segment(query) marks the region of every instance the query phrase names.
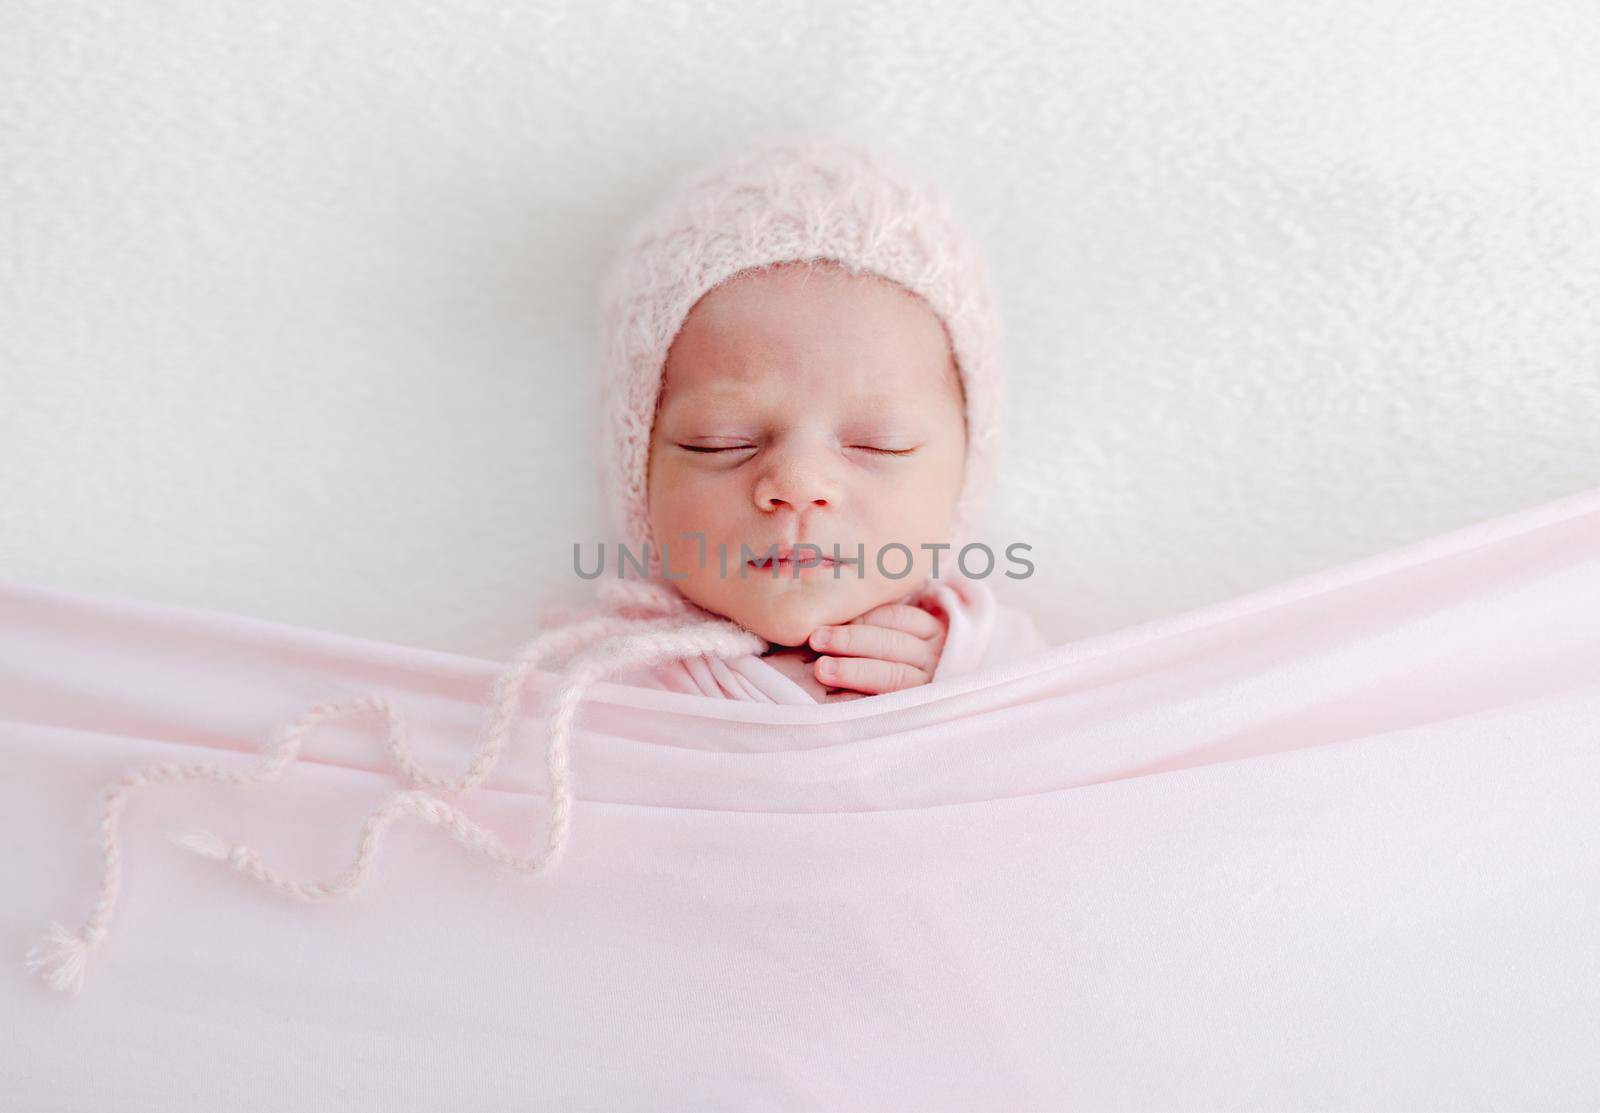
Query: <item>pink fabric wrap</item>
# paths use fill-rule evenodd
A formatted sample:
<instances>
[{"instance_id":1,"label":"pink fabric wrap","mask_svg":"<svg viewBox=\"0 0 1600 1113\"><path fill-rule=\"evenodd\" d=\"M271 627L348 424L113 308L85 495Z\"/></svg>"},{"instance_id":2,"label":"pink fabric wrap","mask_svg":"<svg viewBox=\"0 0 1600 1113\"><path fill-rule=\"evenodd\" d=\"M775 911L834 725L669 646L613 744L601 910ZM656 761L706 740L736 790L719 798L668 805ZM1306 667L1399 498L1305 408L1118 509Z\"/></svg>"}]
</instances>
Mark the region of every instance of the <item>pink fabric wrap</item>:
<instances>
[{"instance_id":1,"label":"pink fabric wrap","mask_svg":"<svg viewBox=\"0 0 1600 1113\"><path fill-rule=\"evenodd\" d=\"M651 1109L1597 1108L1600 1096L1600 509L1596 489L1185 613L1025 655L904 691L831 705L769 705L600 683L581 707L571 754L577 790L571 850L552 874L515 876L419 823L393 827L368 885L347 900L294 905L162 837L195 824L250 842L288 871L323 878L349 862L359 816L396 788L377 721L344 720L316 733L280 783L250 788L184 782L132 797L123 821L126 879L116 924L80 997L56 995L16 965L0 987L7 1037L0 1078L7 1108L64 1110ZM0 583L0 809L7 818L5 936L17 959L47 920L79 921L100 878L96 792L133 762L249 760L311 701L376 691L403 710L419 762L455 773L481 737L493 662L221 614ZM528 700L518 744L464 808L520 846L541 844L547 819L537 699Z\"/></svg>"},{"instance_id":2,"label":"pink fabric wrap","mask_svg":"<svg viewBox=\"0 0 1600 1113\"><path fill-rule=\"evenodd\" d=\"M1030 617L1015 607L1000 603L986 580L966 577L953 569L941 569L941 577L905 601L926 599L936 604L948 624L945 643L932 677L936 681L949 679L991 665L1039 652L1049 647ZM632 670L612 678L616 682L719 698L763 703L816 704L815 697L761 656L753 654L727 660L705 655L678 660L650 669Z\"/></svg>"}]
</instances>

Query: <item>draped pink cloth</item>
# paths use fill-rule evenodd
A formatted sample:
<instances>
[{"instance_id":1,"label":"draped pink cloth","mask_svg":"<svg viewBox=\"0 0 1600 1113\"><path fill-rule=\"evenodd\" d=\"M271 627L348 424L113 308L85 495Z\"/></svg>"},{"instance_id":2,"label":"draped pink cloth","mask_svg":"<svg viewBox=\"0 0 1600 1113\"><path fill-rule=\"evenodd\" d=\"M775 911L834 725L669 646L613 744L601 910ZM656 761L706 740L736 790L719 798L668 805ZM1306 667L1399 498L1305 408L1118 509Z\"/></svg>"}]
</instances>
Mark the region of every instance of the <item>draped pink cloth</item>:
<instances>
[{"instance_id":1,"label":"draped pink cloth","mask_svg":"<svg viewBox=\"0 0 1600 1113\"><path fill-rule=\"evenodd\" d=\"M48 922L86 916L100 879L97 791L133 763L251 758L314 701L374 691L402 708L419 761L457 774L479 741L498 663L204 611L0 583L0 811L6 816L4 937L17 960L1 983L0 1105L20 1110L855 1109L1594 1109L1600 1100L1600 487L1196 610L1052 647L900 692L828 705L759 704L618 684L596 685L577 717L572 847L553 873L513 875L419 823L391 830L369 883L346 900L296 905L165 839L197 825L251 844L298 877L328 877L350 862L360 817L396 789L376 721L344 720L318 732L280 782L250 789L205 783L162 785L131 798L122 823L125 881L114 924L77 998L54 993L22 968L22 953ZM546 814L540 707L555 678L540 674L514 751L461 806L523 848L544 841Z\"/></svg>"}]
</instances>

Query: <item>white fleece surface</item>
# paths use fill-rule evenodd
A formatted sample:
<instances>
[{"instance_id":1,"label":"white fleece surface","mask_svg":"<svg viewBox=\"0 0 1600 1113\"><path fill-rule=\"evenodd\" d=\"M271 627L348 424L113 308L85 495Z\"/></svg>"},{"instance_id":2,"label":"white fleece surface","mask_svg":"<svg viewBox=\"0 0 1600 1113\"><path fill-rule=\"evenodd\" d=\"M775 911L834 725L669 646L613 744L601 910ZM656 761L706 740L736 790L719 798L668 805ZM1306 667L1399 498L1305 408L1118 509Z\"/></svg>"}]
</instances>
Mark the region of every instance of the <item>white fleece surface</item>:
<instances>
[{"instance_id":1,"label":"white fleece surface","mask_svg":"<svg viewBox=\"0 0 1600 1113\"><path fill-rule=\"evenodd\" d=\"M590 443L595 282L621 228L674 176L767 130L825 127L882 145L941 180L988 250L1008 328L1012 392L1003 494L991 535L1033 545L1034 578L994 586L1059 642L1184 610L1600 484L1600 21L1588 3L1463 0L1032 4L810 0L803 4L235 0L8 4L0 58L0 576L42 585L222 610L417 646L501 659L528 638L539 605L588 591L571 573L572 543L606 539Z\"/></svg>"}]
</instances>

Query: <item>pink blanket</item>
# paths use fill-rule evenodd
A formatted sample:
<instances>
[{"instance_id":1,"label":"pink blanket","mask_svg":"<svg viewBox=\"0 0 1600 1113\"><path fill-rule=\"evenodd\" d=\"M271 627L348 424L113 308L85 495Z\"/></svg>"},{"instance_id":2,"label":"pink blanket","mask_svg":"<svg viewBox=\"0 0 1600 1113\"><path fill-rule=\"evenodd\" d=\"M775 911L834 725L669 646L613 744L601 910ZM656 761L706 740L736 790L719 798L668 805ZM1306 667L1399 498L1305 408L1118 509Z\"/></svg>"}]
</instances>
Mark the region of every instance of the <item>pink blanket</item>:
<instances>
[{"instance_id":1,"label":"pink blanket","mask_svg":"<svg viewBox=\"0 0 1600 1113\"><path fill-rule=\"evenodd\" d=\"M603 683L581 707L571 753L576 792L570 847L554 872L526 877L470 853L436 827L401 821L388 832L370 882L345 900L295 904L165 837L197 826L258 849L288 874L326 879L350 864L363 817L398 788L378 718L340 720L307 737L302 759L271 785L167 784L128 797L116 921L78 996L53 993L20 962L47 923L82 924L101 881L98 791L132 764L253 761L280 729L318 701L375 692L401 710L417 760L450 777L463 770L485 729L484 703L499 664L201 611L0 583L0 806L7 818L5 940L17 960L0 986L8 1040L0 1064L0 1107L31 1110L846 1109L1540 1109L1600 1107L1600 487L1238 598L885 696L814 706L748 703ZM529 697L515 746L461 808L521 851L544 845L548 807L538 699Z\"/></svg>"}]
</instances>

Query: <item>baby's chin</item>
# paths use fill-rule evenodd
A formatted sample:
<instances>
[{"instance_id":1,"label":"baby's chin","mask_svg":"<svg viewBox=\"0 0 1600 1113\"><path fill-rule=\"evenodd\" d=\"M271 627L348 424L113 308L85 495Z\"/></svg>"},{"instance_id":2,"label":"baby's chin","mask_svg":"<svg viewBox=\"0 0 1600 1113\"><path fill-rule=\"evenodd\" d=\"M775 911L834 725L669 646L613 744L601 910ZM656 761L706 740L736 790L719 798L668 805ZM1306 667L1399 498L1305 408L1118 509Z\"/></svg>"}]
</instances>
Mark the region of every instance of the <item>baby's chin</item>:
<instances>
[{"instance_id":1,"label":"baby's chin","mask_svg":"<svg viewBox=\"0 0 1600 1113\"><path fill-rule=\"evenodd\" d=\"M823 576L804 583L746 583L730 597L711 601L694 600L701 606L724 615L777 646L803 646L819 626L844 624L879 605L904 595L910 588L898 582L853 581L847 578L828 583Z\"/></svg>"}]
</instances>

